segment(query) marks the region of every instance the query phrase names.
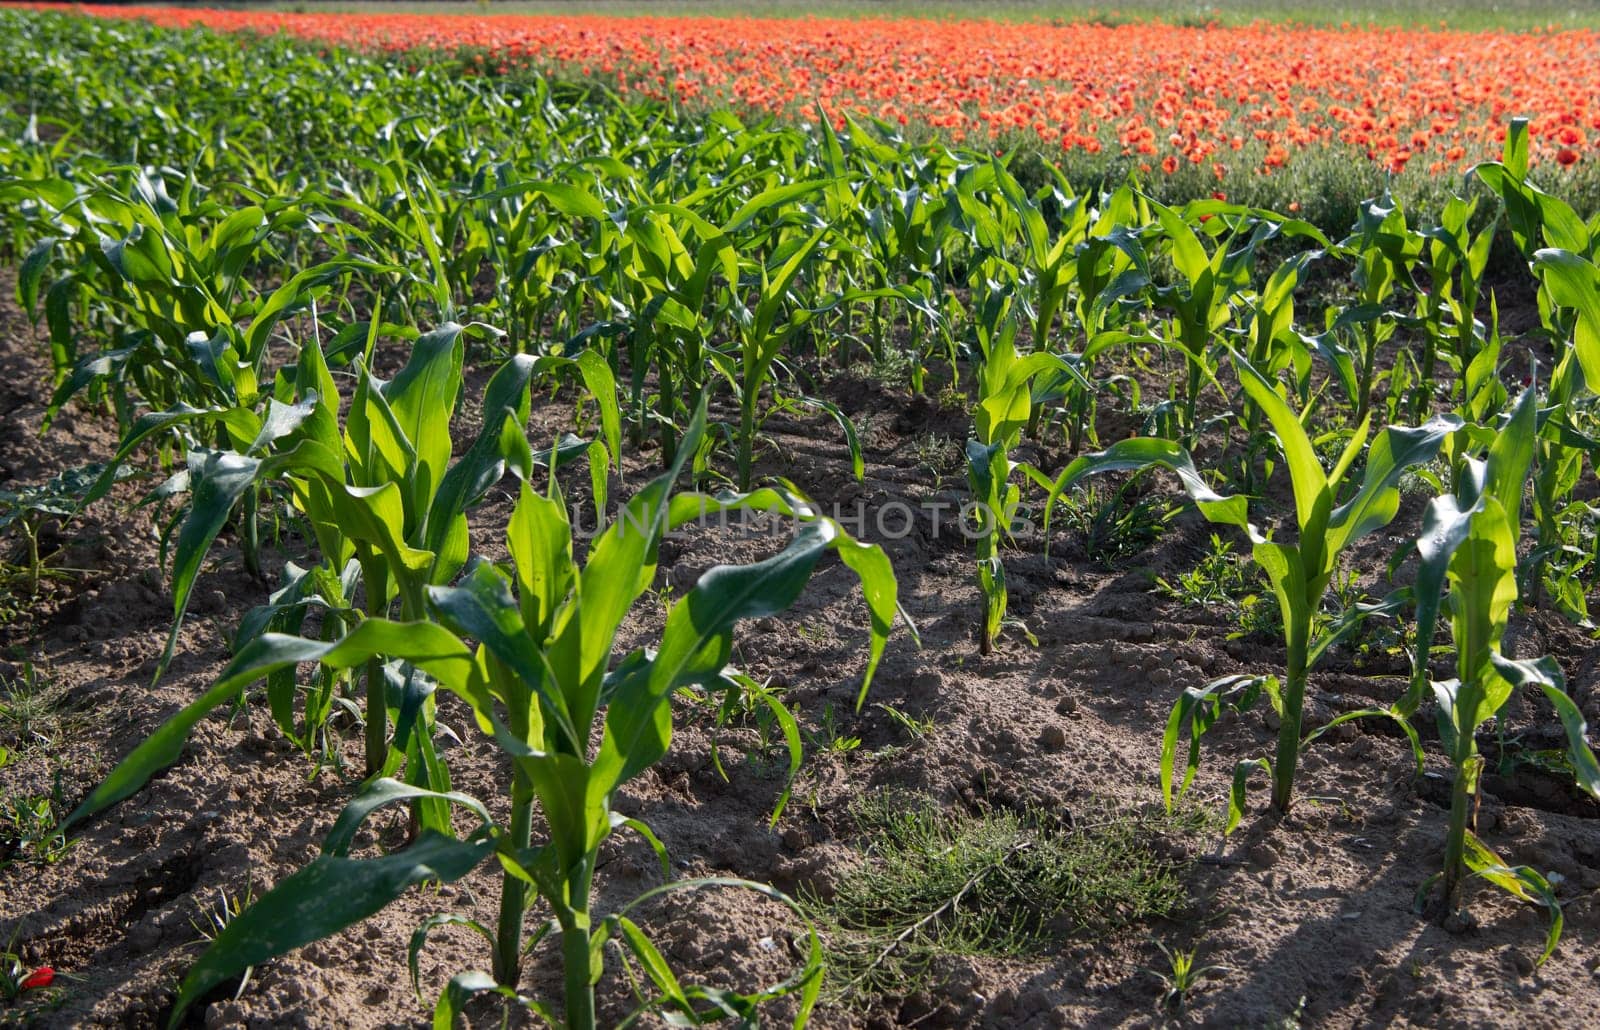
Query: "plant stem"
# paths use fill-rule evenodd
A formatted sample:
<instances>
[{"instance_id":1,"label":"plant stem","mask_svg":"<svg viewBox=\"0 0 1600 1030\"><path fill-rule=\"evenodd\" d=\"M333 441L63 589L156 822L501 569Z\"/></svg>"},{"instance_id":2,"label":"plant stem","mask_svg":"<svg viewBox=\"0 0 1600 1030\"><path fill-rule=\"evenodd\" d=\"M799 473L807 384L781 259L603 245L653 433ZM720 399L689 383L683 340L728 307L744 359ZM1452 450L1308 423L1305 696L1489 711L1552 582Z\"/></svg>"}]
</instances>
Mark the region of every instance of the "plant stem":
<instances>
[{"instance_id":1,"label":"plant stem","mask_svg":"<svg viewBox=\"0 0 1600 1030\"><path fill-rule=\"evenodd\" d=\"M1186 440L1186 448L1192 451L1196 447L1198 440L1197 412L1198 396L1203 387L1203 381L1199 367L1194 361L1188 361L1187 397L1185 402L1183 434Z\"/></svg>"},{"instance_id":2,"label":"plant stem","mask_svg":"<svg viewBox=\"0 0 1600 1030\"><path fill-rule=\"evenodd\" d=\"M674 420L676 397L674 382L668 363L664 361L660 364L658 386L659 390L658 413L660 417L660 424L658 428L662 468L670 469L676 457L676 429ZM644 420L641 412L641 429Z\"/></svg>"},{"instance_id":3,"label":"plant stem","mask_svg":"<svg viewBox=\"0 0 1600 1030\"><path fill-rule=\"evenodd\" d=\"M1378 349L1378 344L1369 333L1362 333L1363 362L1358 385L1357 408L1354 419L1358 424L1369 412L1372 386Z\"/></svg>"},{"instance_id":4,"label":"plant stem","mask_svg":"<svg viewBox=\"0 0 1600 1030\"><path fill-rule=\"evenodd\" d=\"M1453 789L1445 848L1443 873L1444 917L1448 916L1460 910L1465 868L1464 856L1466 831L1473 776L1467 765L1474 760L1470 757L1464 762L1456 762L1457 772ZM1469 733L1467 739L1470 745L1476 750Z\"/></svg>"},{"instance_id":5,"label":"plant stem","mask_svg":"<svg viewBox=\"0 0 1600 1030\"><path fill-rule=\"evenodd\" d=\"M1302 714L1307 675L1306 664L1306 640L1289 640L1286 680L1276 756L1273 767L1273 782L1272 805L1279 814L1287 814L1291 808L1293 787L1301 742Z\"/></svg>"},{"instance_id":6,"label":"plant stem","mask_svg":"<svg viewBox=\"0 0 1600 1030\"><path fill-rule=\"evenodd\" d=\"M38 541L38 528L29 518L23 518L19 523L27 544L28 554L29 586L28 595L37 596L42 570L42 564L40 559Z\"/></svg>"},{"instance_id":7,"label":"plant stem","mask_svg":"<svg viewBox=\"0 0 1600 1030\"><path fill-rule=\"evenodd\" d=\"M366 662L366 699L365 738L366 776L371 777L379 774L386 764L388 748L388 722L386 688L381 657L374 656Z\"/></svg>"},{"instance_id":8,"label":"plant stem","mask_svg":"<svg viewBox=\"0 0 1600 1030\"><path fill-rule=\"evenodd\" d=\"M738 468L740 491L746 491L750 489L753 462L753 453L755 430L755 411L756 395L747 383L747 392L741 400L741 419L738 443Z\"/></svg>"},{"instance_id":9,"label":"plant stem","mask_svg":"<svg viewBox=\"0 0 1600 1030\"><path fill-rule=\"evenodd\" d=\"M594 988L591 966L591 927L588 909L594 857L592 853L583 858L568 880L568 897L571 907L561 915L565 995L566 1030L591 1030L595 1025Z\"/></svg>"},{"instance_id":10,"label":"plant stem","mask_svg":"<svg viewBox=\"0 0 1600 1030\"><path fill-rule=\"evenodd\" d=\"M525 914L529 898L529 884L508 872L503 875L502 892L497 929L497 940L493 962L493 974L498 984L515 989L520 976L521 945ZM510 846L519 853L530 845L534 794L521 769L514 769L513 776Z\"/></svg>"},{"instance_id":11,"label":"plant stem","mask_svg":"<svg viewBox=\"0 0 1600 1030\"><path fill-rule=\"evenodd\" d=\"M259 485L253 484L247 488L241 513L243 524L243 559L246 570L251 577L258 580L263 580L260 561L260 536L258 512L260 501Z\"/></svg>"}]
</instances>

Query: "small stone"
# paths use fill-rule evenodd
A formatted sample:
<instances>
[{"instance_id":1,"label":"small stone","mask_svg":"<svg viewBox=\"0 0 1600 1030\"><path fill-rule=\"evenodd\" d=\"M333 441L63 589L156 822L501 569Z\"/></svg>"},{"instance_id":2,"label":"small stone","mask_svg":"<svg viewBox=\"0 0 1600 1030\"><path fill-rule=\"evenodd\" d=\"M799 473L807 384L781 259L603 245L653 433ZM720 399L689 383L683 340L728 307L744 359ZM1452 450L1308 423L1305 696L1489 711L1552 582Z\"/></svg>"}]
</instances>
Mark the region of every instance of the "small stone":
<instances>
[{"instance_id":1,"label":"small stone","mask_svg":"<svg viewBox=\"0 0 1600 1030\"><path fill-rule=\"evenodd\" d=\"M1251 863L1264 869L1271 868L1279 858L1278 854L1272 847L1264 842L1259 842L1251 847L1247 853L1248 858Z\"/></svg>"},{"instance_id":2,"label":"small stone","mask_svg":"<svg viewBox=\"0 0 1600 1030\"><path fill-rule=\"evenodd\" d=\"M1506 952L1506 957L1509 963L1519 976L1528 976L1533 973L1535 966L1533 960L1520 949L1508 948Z\"/></svg>"},{"instance_id":3,"label":"small stone","mask_svg":"<svg viewBox=\"0 0 1600 1030\"><path fill-rule=\"evenodd\" d=\"M1077 711L1078 707L1078 703L1076 699L1069 695L1065 695L1060 698L1055 707L1057 713L1063 715L1069 715Z\"/></svg>"},{"instance_id":4,"label":"small stone","mask_svg":"<svg viewBox=\"0 0 1600 1030\"><path fill-rule=\"evenodd\" d=\"M1051 751L1060 751L1066 746L1066 735L1064 730L1061 726L1054 724L1047 724L1040 733L1039 742L1044 749Z\"/></svg>"},{"instance_id":5,"label":"small stone","mask_svg":"<svg viewBox=\"0 0 1600 1030\"><path fill-rule=\"evenodd\" d=\"M797 828L792 827L783 831L781 838L783 846L790 851L799 851L807 847L809 842L805 833Z\"/></svg>"},{"instance_id":6,"label":"small stone","mask_svg":"<svg viewBox=\"0 0 1600 1030\"><path fill-rule=\"evenodd\" d=\"M133 954L140 954L149 951L159 943L161 938L161 929L152 920L145 920L132 927L127 934L126 942L129 949Z\"/></svg>"}]
</instances>

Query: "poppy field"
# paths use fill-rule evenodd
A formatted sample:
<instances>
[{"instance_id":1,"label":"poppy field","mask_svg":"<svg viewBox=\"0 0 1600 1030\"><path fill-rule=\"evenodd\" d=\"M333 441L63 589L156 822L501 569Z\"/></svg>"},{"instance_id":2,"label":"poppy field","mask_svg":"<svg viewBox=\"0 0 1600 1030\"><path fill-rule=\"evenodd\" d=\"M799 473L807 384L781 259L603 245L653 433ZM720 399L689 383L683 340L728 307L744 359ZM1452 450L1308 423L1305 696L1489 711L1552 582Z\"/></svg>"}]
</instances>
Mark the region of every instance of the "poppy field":
<instances>
[{"instance_id":1,"label":"poppy field","mask_svg":"<svg viewBox=\"0 0 1600 1030\"><path fill-rule=\"evenodd\" d=\"M794 20L419 17L25 5L0 16L0 1018L6 1025L601 1026L1574 1025L1600 1020L1600 659L1592 608L1600 572L1600 222L1584 191L1600 140L1591 34Z\"/></svg>"},{"instance_id":2,"label":"poppy field","mask_svg":"<svg viewBox=\"0 0 1600 1030\"><path fill-rule=\"evenodd\" d=\"M1457 178L1475 164L1498 155L1510 115L1530 118L1530 163L1582 169L1586 189L1600 144L1600 76L1593 61L1600 39L1596 31L1464 32L1407 28L1319 29L1265 22L1233 27L1184 27L1157 23L1041 25L947 21L606 17L428 16L118 7L90 9L117 17L148 17L161 24L288 34L299 38L407 50L475 51L467 67L502 73L515 68L603 84L618 94L792 119L870 117L979 147L1027 142L1076 169L1204 185L1250 204L1287 194L1273 179L1301 163L1304 174L1325 179L1330 165L1356 161L1381 175L1411 170L1413 180Z\"/></svg>"}]
</instances>

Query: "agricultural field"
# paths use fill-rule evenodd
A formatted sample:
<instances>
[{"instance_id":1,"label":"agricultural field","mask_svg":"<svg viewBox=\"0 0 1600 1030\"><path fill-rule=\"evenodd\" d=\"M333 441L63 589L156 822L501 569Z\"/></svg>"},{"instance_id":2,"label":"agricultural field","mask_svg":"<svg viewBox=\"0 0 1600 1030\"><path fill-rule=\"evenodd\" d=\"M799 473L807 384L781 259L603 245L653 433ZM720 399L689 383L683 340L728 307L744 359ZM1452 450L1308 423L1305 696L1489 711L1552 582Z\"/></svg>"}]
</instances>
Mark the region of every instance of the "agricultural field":
<instances>
[{"instance_id":1,"label":"agricultural field","mask_svg":"<svg viewBox=\"0 0 1600 1030\"><path fill-rule=\"evenodd\" d=\"M802 1025L829 1026L1565 1026L1600 1024L1600 649L1595 646L1600 364L1599 37L1584 20L1528 0L1529 33L1502 11L1466 29L1255 22L1238 6L1179 25L997 5L994 21L768 18L117 7L0 6L0 1024L22 1026Z\"/></svg>"}]
</instances>

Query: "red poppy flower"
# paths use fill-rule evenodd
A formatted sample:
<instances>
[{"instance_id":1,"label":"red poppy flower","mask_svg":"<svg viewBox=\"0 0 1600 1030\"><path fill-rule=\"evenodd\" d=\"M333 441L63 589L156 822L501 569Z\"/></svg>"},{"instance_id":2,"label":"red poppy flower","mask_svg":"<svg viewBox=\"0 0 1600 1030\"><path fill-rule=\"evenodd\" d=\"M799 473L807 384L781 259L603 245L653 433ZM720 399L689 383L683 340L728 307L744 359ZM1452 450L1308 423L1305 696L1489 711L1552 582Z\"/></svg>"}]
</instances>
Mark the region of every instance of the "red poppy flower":
<instances>
[{"instance_id":1,"label":"red poppy flower","mask_svg":"<svg viewBox=\"0 0 1600 1030\"><path fill-rule=\"evenodd\" d=\"M1304 152L1368 160L1398 173L1409 161L1441 172L1500 155L1508 107L1497 83L1519 83L1515 108L1533 118L1533 157L1570 166L1596 150L1600 118L1587 99L1600 94L1600 70L1592 31L1544 31L1535 46L1511 33L1267 24L1201 28L1149 23L1121 25L697 17L517 16L353 14L98 5L74 9L99 17L142 17L163 25L280 32L314 41L391 49L483 47L481 67L603 76L622 97L723 99L770 114L809 119L819 99L840 131L847 114L874 116L889 103L885 118L946 129L948 140L981 148L1020 129L1077 152L1137 153L1171 175L1186 161L1199 166L1223 146L1241 152L1228 178L1249 170L1268 176ZM1157 162L1158 139L1166 139L1172 156Z\"/></svg>"},{"instance_id":2,"label":"red poppy flower","mask_svg":"<svg viewBox=\"0 0 1600 1030\"><path fill-rule=\"evenodd\" d=\"M20 982L19 991L26 991L47 988L52 984L56 974L51 966L42 966L36 969Z\"/></svg>"}]
</instances>

